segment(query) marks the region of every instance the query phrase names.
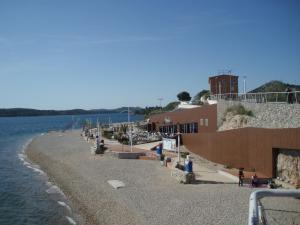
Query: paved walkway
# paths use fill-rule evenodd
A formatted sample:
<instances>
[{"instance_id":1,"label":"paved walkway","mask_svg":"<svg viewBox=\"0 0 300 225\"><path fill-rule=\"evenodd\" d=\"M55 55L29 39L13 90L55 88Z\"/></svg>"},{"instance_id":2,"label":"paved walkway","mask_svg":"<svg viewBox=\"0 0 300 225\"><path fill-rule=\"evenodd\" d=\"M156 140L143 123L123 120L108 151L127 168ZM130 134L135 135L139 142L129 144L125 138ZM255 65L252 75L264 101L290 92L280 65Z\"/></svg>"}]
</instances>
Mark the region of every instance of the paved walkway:
<instances>
[{"instance_id":1,"label":"paved walkway","mask_svg":"<svg viewBox=\"0 0 300 225\"><path fill-rule=\"evenodd\" d=\"M193 162L193 170L196 176L196 180L201 183L237 183L237 180L233 179L229 176L219 173L221 166L219 165L216 166L212 163L208 161L201 158L201 157L190 152L191 158ZM148 155L155 155L155 152L150 150L157 145L162 142L160 141L155 142L137 145L133 146L133 152L144 152ZM105 139L105 143L110 150L115 151L130 151L130 147L127 145L122 145L116 141L106 140ZM172 157L172 162L177 161L177 154L172 152L166 152L168 156ZM185 152L188 151L185 146L181 146L181 151ZM181 164L184 164L184 159L181 159Z\"/></svg>"}]
</instances>

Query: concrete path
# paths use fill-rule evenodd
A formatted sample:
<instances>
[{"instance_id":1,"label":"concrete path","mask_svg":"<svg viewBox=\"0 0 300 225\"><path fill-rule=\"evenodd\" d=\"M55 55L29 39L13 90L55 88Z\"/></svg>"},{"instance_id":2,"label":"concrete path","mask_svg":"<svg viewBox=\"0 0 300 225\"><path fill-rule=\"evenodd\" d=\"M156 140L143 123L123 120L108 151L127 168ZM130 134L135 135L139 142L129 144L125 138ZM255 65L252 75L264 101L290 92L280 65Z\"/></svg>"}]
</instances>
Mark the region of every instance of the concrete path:
<instances>
[{"instance_id":1,"label":"concrete path","mask_svg":"<svg viewBox=\"0 0 300 225\"><path fill-rule=\"evenodd\" d=\"M156 142L147 143L145 144L135 145L135 147L141 149L146 150L150 150L156 146L163 141L158 141Z\"/></svg>"}]
</instances>

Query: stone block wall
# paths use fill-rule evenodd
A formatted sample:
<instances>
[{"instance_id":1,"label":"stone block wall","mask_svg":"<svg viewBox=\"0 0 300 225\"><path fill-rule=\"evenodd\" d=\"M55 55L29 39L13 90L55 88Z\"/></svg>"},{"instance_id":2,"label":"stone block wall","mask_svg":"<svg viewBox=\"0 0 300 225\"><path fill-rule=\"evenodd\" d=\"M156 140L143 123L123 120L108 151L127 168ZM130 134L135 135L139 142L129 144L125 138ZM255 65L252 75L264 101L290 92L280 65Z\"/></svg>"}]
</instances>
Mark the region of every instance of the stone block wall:
<instances>
[{"instance_id":1,"label":"stone block wall","mask_svg":"<svg viewBox=\"0 0 300 225\"><path fill-rule=\"evenodd\" d=\"M218 129L222 125L225 115L226 109L234 105L241 104L247 109L252 111L254 113L254 117L247 117L247 123L242 126L247 127L272 128L296 128L300 127L300 104L275 103L255 103L243 102L231 101L219 100L217 106L217 123Z\"/></svg>"},{"instance_id":2,"label":"stone block wall","mask_svg":"<svg viewBox=\"0 0 300 225\"><path fill-rule=\"evenodd\" d=\"M280 150L277 157L277 161L276 170L277 174L276 174L279 179L292 184L296 185L299 183L300 179L300 151L298 150Z\"/></svg>"}]
</instances>

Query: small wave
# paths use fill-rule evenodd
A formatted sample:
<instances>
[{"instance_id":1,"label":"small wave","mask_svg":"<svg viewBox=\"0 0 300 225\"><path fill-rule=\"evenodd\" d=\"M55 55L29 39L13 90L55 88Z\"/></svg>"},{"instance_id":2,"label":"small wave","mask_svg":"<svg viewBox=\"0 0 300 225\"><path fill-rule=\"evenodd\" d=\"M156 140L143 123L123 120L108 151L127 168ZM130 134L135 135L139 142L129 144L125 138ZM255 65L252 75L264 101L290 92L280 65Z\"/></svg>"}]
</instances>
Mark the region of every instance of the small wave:
<instances>
[{"instance_id":1,"label":"small wave","mask_svg":"<svg viewBox=\"0 0 300 225\"><path fill-rule=\"evenodd\" d=\"M30 163L26 161L23 161L23 165L28 166L30 165Z\"/></svg>"},{"instance_id":2,"label":"small wave","mask_svg":"<svg viewBox=\"0 0 300 225\"><path fill-rule=\"evenodd\" d=\"M75 223L74 219L70 218L72 217L66 216L66 218L70 224L76 225L76 221Z\"/></svg>"},{"instance_id":3,"label":"small wave","mask_svg":"<svg viewBox=\"0 0 300 225\"><path fill-rule=\"evenodd\" d=\"M43 171L40 169L33 167L32 166L33 171L41 174L45 174L44 171Z\"/></svg>"},{"instance_id":4,"label":"small wave","mask_svg":"<svg viewBox=\"0 0 300 225\"><path fill-rule=\"evenodd\" d=\"M49 194L60 194L65 197L64 193L60 190L60 188L55 185L53 185L48 189L45 191Z\"/></svg>"},{"instance_id":5,"label":"small wave","mask_svg":"<svg viewBox=\"0 0 300 225\"><path fill-rule=\"evenodd\" d=\"M19 159L23 161L25 159L26 155L23 153L19 153L18 156Z\"/></svg>"},{"instance_id":6,"label":"small wave","mask_svg":"<svg viewBox=\"0 0 300 225\"><path fill-rule=\"evenodd\" d=\"M33 171L38 173L42 175L45 175L45 172L40 169L39 170L39 166L30 164L30 163L24 160L23 163L26 167L33 170Z\"/></svg>"},{"instance_id":7,"label":"small wave","mask_svg":"<svg viewBox=\"0 0 300 225\"><path fill-rule=\"evenodd\" d=\"M26 143L22 145L22 148L19 154L18 152L18 155L17 155L20 161L21 161L24 163L22 164L27 165L29 164L27 161L28 159L25 153L25 150L29 144L33 141L33 138L30 138ZM25 163L23 162L27 162L28 163Z\"/></svg>"},{"instance_id":8,"label":"small wave","mask_svg":"<svg viewBox=\"0 0 300 225\"><path fill-rule=\"evenodd\" d=\"M69 205L64 202L60 201L57 201L58 204L66 208L67 208L68 211L71 212L71 209Z\"/></svg>"}]
</instances>

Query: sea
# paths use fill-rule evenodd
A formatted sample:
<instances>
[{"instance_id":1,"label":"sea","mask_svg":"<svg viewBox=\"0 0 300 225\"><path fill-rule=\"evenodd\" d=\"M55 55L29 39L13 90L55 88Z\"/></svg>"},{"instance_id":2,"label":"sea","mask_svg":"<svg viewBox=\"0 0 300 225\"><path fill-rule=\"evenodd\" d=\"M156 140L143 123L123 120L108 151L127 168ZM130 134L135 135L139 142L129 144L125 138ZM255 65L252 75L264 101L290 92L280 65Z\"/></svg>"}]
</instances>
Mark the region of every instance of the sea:
<instances>
[{"instance_id":1,"label":"sea","mask_svg":"<svg viewBox=\"0 0 300 225\"><path fill-rule=\"evenodd\" d=\"M46 173L41 170L39 166L31 163L28 159L25 153L26 146L36 137L44 134L50 131L56 131L70 129L79 129L83 121L88 119L94 122L98 121L102 124L118 122L126 122L128 118L126 113L116 113L112 114L83 115L69 116L47 116L25 117L0 117L0 225L72 225L76 224L76 218L80 217L74 213L67 200L63 192L54 184L49 179ZM130 120L135 121L143 120L143 115L131 115Z\"/></svg>"}]
</instances>

